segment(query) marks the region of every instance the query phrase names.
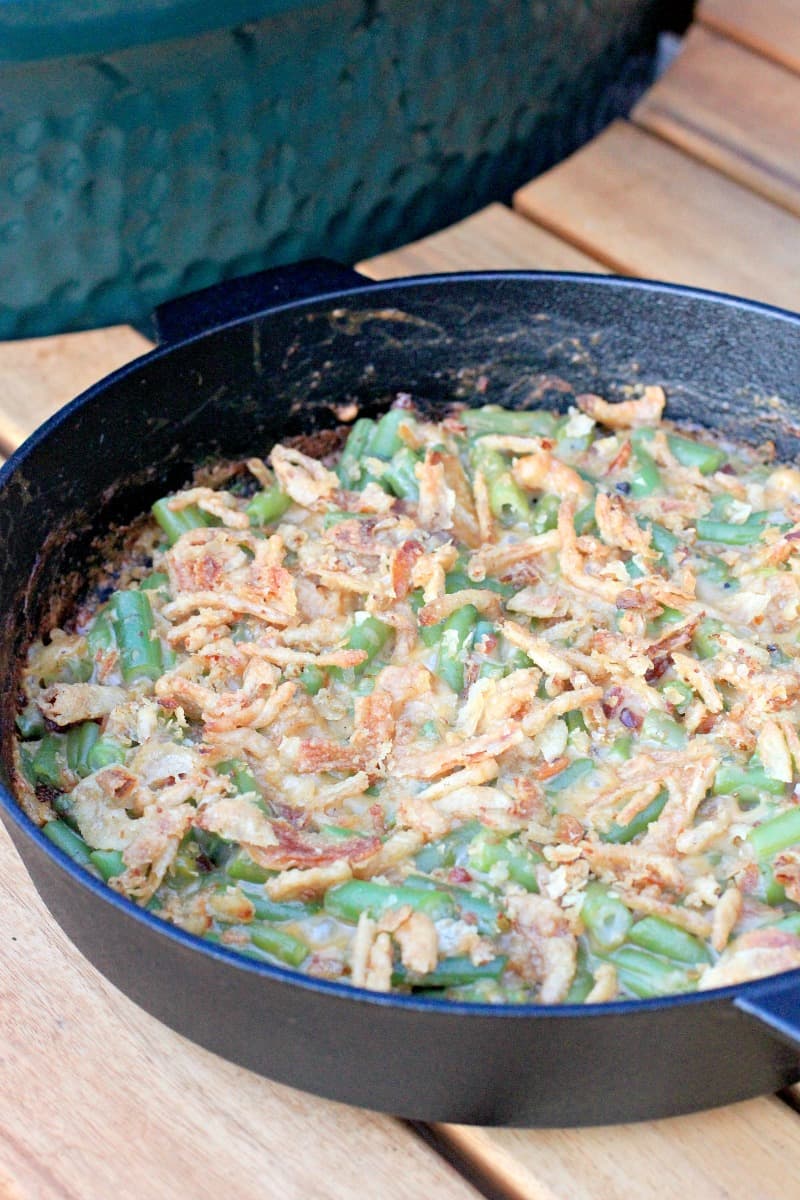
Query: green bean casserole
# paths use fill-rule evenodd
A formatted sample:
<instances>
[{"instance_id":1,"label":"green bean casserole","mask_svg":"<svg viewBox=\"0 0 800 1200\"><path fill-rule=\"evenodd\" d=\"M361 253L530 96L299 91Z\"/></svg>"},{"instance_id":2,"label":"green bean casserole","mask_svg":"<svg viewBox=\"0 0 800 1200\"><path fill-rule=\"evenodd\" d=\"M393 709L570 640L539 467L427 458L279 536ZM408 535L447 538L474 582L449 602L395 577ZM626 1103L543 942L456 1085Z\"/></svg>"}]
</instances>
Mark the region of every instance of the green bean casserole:
<instances>
[{"instance_id":1,"label":"green bean casserole","mask_svg":"<svg viewBox=\"0 0 800 1200\"><path fill-rule=\"evenodd\" d=\"M255 958L367 989L496 1004L589 1003L713 988L800 966L800 470L771 463L769 451L716 442L664 421L664 391L653 385L615 403L587 393L566 414L482 407L428 421L401 395L380 419L355 419L340 453L307 453L310 444L292 440L160 500L130 535L126 555L65 624L31 646L19 679L17 767L19 801L54 844L116 891L202 939Z\"/></svg>"}]
</instances>

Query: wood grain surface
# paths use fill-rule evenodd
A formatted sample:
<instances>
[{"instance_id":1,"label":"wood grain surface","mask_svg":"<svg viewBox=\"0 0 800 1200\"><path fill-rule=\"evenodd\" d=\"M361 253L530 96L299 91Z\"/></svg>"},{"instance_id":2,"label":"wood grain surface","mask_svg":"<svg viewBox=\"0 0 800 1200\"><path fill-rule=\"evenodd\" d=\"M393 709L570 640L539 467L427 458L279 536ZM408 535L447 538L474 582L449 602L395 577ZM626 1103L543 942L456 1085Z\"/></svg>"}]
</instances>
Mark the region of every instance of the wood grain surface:
<instances>
[{"instance_id":1,"label":"wood grain surface","mask_svg":"<svg viewBox=\"0 0 800 1200\"><path fill-rule=\"evenodd\" d=\"M726 38L695 25L686 38L684 47L669 70L645 95L632 114L637 123L796 214L800 214L800 76ZM800 21L800 1L796 4L798 25Z\"/></svg>"},{"instance_id":2,"label":"wood grain surface","mask_svg":"<svg viewBox=\"0 0 800 1200\"><path fill-rule=\"evenodd\" d=\"M701 0L696 15L698 20L738 41L800 73L800 12L797 0Z\"/></svg>"},{"instance_id":3,"label":"wood grain surface","mask_svg":"<svg viewBox=\"0 0 800 1200\"><path fill-rule=\"evenodd\" d=\"M416 242L358 264L358 269L373 279L386 279L423 273L464 270L529 269L602 272L606 269L599 262L500 204L493 204L462 221Z\"/></svg>"},{"instance_id":4,"label":"wood grain surface","mask_svg":"<svg viewBox=\"0 0 800 1200\"><path fill-rule=\"evenodd\" d=\"M800 303L800 225L794 216L656 137L628 123L619 120L573 156L517 191L514 200L516 209L623 274L687 283L734 293L791 308Z\"/></svg>"}]
</instances>

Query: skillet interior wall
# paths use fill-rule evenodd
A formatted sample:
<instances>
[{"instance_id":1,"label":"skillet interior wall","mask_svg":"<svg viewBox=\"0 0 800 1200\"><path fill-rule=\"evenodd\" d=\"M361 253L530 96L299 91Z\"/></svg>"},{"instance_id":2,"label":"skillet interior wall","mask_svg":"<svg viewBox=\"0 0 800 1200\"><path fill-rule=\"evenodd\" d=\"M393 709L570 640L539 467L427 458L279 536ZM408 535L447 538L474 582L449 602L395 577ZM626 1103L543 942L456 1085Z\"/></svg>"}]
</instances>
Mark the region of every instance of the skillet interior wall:
<instances>
[{"instance_id":1,"label":"skillet interior wall","mask_svg":"<svg viewBox=\"0 0 800 1200\"><path fill-rule=\"evenodd\" d=\"M796 318L624 281L495 276L371 286L325 301L300 303L159 351L94 388L27 445L0 496L0 544L8 548L0 566L0 679L3 685L3 759L8 762L13 726L15 669L23 648L50 615L65 611L97 556L97 534L144 511L156 497L188 480L194 466L208 456L265 453L282 436L335 426L341 401L354 400L367 415L401 390L434 404L459 399L471 404L568 407L574 393L591 390L613 397L631 382L662 383L668 391L670 417L696 422L751 443L774 440L779 458L794 459L800 449L800 388L796 368L800 338ZM552 387L554 377L571 382L573 395Z\"/></svg>"}]
</instances>

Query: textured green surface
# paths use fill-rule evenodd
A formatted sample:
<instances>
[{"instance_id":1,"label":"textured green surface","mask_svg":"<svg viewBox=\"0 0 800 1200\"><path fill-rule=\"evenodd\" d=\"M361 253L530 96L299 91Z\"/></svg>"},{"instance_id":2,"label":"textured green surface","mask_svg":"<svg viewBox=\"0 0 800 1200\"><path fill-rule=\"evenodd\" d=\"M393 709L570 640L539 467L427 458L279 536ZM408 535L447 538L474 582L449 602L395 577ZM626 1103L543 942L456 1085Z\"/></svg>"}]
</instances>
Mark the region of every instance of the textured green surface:
<instances>
[{"instance_id":1,"label":"textured green surface","mask_svg":"<svg viewBox=\"0 0 800 1200\"><path fill-rule=\"evenodd\" d=\"M652 40L660 0L433 0L333 0L285 11L246 26L121 51L0 66L0 337L31 335L125 320L141 320L162 300L234 275L320 253L349 262L436 229L508 192L577 145L601 95L631 53Z\"/></svg>"}]
</instances>

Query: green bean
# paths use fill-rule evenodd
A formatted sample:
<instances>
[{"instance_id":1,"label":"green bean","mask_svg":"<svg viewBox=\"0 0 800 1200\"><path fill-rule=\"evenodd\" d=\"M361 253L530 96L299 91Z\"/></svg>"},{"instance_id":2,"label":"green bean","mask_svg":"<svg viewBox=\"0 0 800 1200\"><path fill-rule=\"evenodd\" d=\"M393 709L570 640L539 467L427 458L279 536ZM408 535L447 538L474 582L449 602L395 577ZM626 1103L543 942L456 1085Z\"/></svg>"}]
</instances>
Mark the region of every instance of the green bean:
<instances>
[{"instance_id":1,"label":"green bean","mask_svg":"<svg viewBox=\"0 0 800 1200\"><path fill-rule=\"evenodd\" d=\"M669 606L664 606L661 613L648 625L648 633L652 635L660 633L667 627L683 620L684 614L678 610Z\"/></svg>"},{"instance_id":2,"label":"green bean","mask_svg":"<svg viewBox=\"0 0 800 1200\"><path fill-rule=\"evenodd\" d=\"M225 872L229 878L256 884L262 884L274 873L255 863L247 852L240 850L225 864Z\"/></svg>"},{"instance_id":3,"label":"green bean","mask_svg":"<svg viewBox=\"0 0 800 1200\"><path fill-rule=\"evenodd\" d=\"M796 807L771 818L752 828L747 837L756 856L760 861L772 859L779 852L800 843L800 807Z\"/></svg>"},{"instance_id":4,"label":"green bean","mask_svg":"<svg viewBox=\"0 0 800 1200\"><path fill-rule=\"evenodd\" d=\"M397 408L384 413L377 422L374 432L365 450L365 456L389 460L403 447L404 443L399 434L400 427L404 424L413 427L415 422L413 417L407 409Z\"/></svg>"},{"instance_id":5,"label":"green bean","mask_svg":"<svg viewBox=\"0 0 800 1200\"><path fill-rule=\"evenodd\" d=\"M499 839L494 835L487 832L479 835L468 846L467 859L471 868L486 874L499 862L506 866L509 879L521 885L529 892L539 892L539 887L535 869L537 863L542 861L541 856L510 846L508 839Z\"/></svg>"},{"instance_id":6,"label":"green bean","mask_svg":"<svg viewBox=\"0 0 800 1200\"><path fill-rule=\"evenodd\" d=\"M509 599L518 590L514 585L501 583L501 581L489 576L477 584L471 580L463 569L453 569L445 577L445 590L447 594L453 594L462 590L476 588L493 591Z\"/></svg>"},{"instance_id":7,"label":"green bean","mask_svg":"<svg viewBox=\"0 0 800 1200\"><path fill-rule=\"evenodd\" d=\"M86 721L69 729L66 739L66 754L68 767L82 779L93 772L88 760L89 753L100 737L100 730L98 725L91 721Z\"/></svg>"},{"instance_id":8,"label":"green bean","mask_svg":"<svg viewBox=\"0 0 800 1200\"><path fill-rule=\"evenodd\" d=\"M659 817L668 799L668 793L666 789L662 789L654 799L625 825L621 826L614 822L606 833L601 835L603 841L618 844L624 844L628 843L641 833L645 832L649 825Z\"/></svg>"},{"instance_id":9,"label":"green bean","mask_svg":"<svg viewBox=\"0 0 800 1200\"><path fill-rule=\"evenodd\" d=\"M759 541L764 531L765 522L763 513L753 514L745 521L738 524L714 519L709 517L699 518L696 522L696 532L699 540L734 545L749 545Z\"/></svg>"},{"instance_id":10,"label":"green bean","mask_svg":"<svg viewBox=\"0 0 800 1200\"><path fill-rule=\"evenodd\" d=\"M360 418L354 422L350 430L347 440L339 458L336 469L340 482L345 489L352 489L353 485L357 485L361 476L363 459L366 449L375 428L375 424L370 418Z\"/></svg>"},{"instance_id":11,"label":"green bean","mask_svg":"<svg viewBox=\"0 0 800 1200\"><path fill-rule=\"evenodd\" d=\"M787 899L784 886L778 882L770 865L762 864L759 871L759 879L758 898L771 907L775 908L785 903Z\"/></svg>"},{"instance_id":12,"label":"green bean","mask_svg":"<svg viewBox=\"0 0 800 1200\"><path fill-rule=\"evenodd\" d=\"M99 872L105 882L124 873L126 869L122 854L119 850L104 850L100 849L92 851L89 856L91 862Z\"/></svg>"},{"instance_id":13,"label":"green bean","mask_svg":"<svg viewBox=\"0 0 800 1200\"><path fill-rule=\"evenodd\" d=\"M246 507L245 511L252 525L257 526L265 526L279 519L288 509L293 501L281 488L277 481L267 489L256 493Z\"/></svg>"},{"instance_id":14,"label":"green bean","mask_svg":"<svg viewBox=\"0 0 800 1200\"><path fill-rule=\"evenodd\" d=\"M109 601L108 608L119 652L121 671L126 684L144 678L156 680L163 674L163 668L160 642L156 636L152 608L145 592L126 590L114 592Z\"/></svg>"},{"instance_id":15,"label":"green bean","mask_svg":"<svg viewBox=\"0 0 800 1200\"><path fill-rule=\"evenodd\" d=\"M42 833L57 847L75 862L80 865L86 867L91 864L90 847L82 837L68 826L65 822L60 819L49 821L42 826Z\"/></svg>"},{"instance_id":16,"label":"green bean","mask_svg":"<svg viewBox=\"0 0 800 1200\"><path fill-rule=\"evenodd\" d=\"M210 524L211 518L196 506L191 505L179 510L174 510L169 507L169 497L164 497L154 503L151 510L156 521L166 535L170 546L174 545L183 534L189 530Z\"/></svg>"},{"instance_id":17,"label":"green bean","mask_svg":"<svg viewBox=\"0 0 800 1200\"><path fill-rule=\"evenodd\" d=\"M419 484L415 474L415 465L421 461L421 457L405 445L395 453L382 473L382 480L387 483L395 496L415 503L419 498Z\"/></svg>"},{"instance_id":18,"label":"green bean","mask_svg":"<svg viewBox=\"0 0 800 1200\"><path fill-rule=\"evenodd\" d=\"M498 520L510 520L512 524L521 521L528 523L531 515L531 507L527 493L513 479L508 461L499 451L490 450L478 442L473 447L471 454L473 470L482 474L486 482L491 511Z\"/></svg>"},{"instance_id":19,"label":"green bean","mask_svg":"<svg viewBox=\"0 0 800 1200\"><path fill-rule=\"evenodd\" d=\"M475 964L468 955L460 955L442 959L433 970L424 976L414 976L411 980L404 968L397 966L393 975L393 982L410 982L414 988L441 988L462 987L487 978L497 980L502 976L508 960L506 956L499 956L485 963Z\"/></svg>"},{"instance_id":20,"label":"green bean","mask_svg":"<svg viewBox=\"0 0 800 1200\"><path fill-rule=\"evenodd\" d=\"M259 795L261 790L255 778L243 760L233 759L219 762L216 767L217 772L230 778L240 794L246 794L254 792Z\"/></svg>"},{"instance_id":21,"label":"green bean","mask_svg":"<svg viewBox=\"0 0 800 1200\"><path fill-rule=\"evenodd\" d=\"M691 645L694 652L700 659L707 659L715 656L719 650L719 634L724 631L724 626L721 621L711 618L706 618L700 622L692 637Z\"/></svg>"},{"instance_id":22,"label":"green bean","mask_svg":"<svg viewBox=\"0 0 800 1200\"><path fill-rule=\"evenodd\" d=\"M43 716L35 702L31 701L15 716L15 724L20 737L24 740L32 740L40 738L45 734L46 728Z\"/></svg>"},{"instance_id":23,"label":"green bean","mask_svg":"<svg viewBox=\"0 0 800 1200\"><path fill-rule=\"evenodd\" d=\"M301 685L308 695L314 696L320 691L324 684L325 677L323 672L320 668L313 664L306 664L303 668L298 678Z\"/></svg>"},{"instance_id":24,"label":"green bean","mask_svg":"<svg viewBox=\"0 0 800 1200\"><path fill-rule=\"evenodd\" d=\"M477 408L463 410L459 418L473 437L491 434L536 437L552 437L555 431L556 417L552 413L540 410L510 410L491 405Z\"/></svg>"},{"instance_id":25,"label":"green bean","mask_svg":"<svg viewBox=\"0 0 800 1200\"><path fill-rule=\"evenodd\" d=\"M664 697L667 702L674 710L683 715L695 698L693 690L680 679L661 680L657 685L657 689Z\"/></svg>"},{"instance_id":26,"label":"green bean","mask_svg":"<svg viewBox=\"0 0 800 1200\"><path fill-rule=\"evenodd\" d=\"M272 900L260 889L257 893L244 890L244 893L253 904L255 917L259 920L274 923L290 921L302 921L319 912L320 906L316 903L306 903L295 901L285 901L281 902Z\"/></svg>"},{"instance_id":27,"label":"green bean","mask_svg":"<svg viewBox=\"0 0 800 1200\"><path fill-rule=\"evenodd\" d=\"M262 926L250 926L249 931L252 944L258 949L288 965L299 967L308 956L309 950L308 946L299 938L285 930L279 929L269 925Z\"/></svg>"},{"instance_id":28,"label":"green bean","mask_svg":"<svg viewBox=\"0 0 800 1200\"><path fill-rule=\"evenodd\" d=\"M392 627L372 616L368 616L351 627L345 644L348 649L362 650L366 652L367 658L354 669L359 672L378 655L386 643L392 631Z\"/></svg>"},{"instance_id":29,"label":"green bean","mask_svg":"<svg viewBox=\"0 0 800 1200\"><path fill-rule=\"evenodd\" d=\"M460 693L464 686L464 655L471 643L478 618L478 610L471 604L458 609L442 623L435 673L447 683L455 692Z\"/></svg>"},{"instance_id":30,"label":"green bean","mask_svg":"<svg viewBox=\"0 0 800 1200\"><path fill-rule=\"evenodd\" d=\"M714 472L724 463L727 454L720 448L707 445L675 435L667 435L667 442L672 453L681 465L688 467L696 467L704 476Z\"/></svg>"},{"instance_id":31,"label":"green bean","mask_svg":"<svg viewBox=\"0 0 800 1200\"><path fill-rule=\"evenodd\" d=\"M324 907L327 912L341 920L357 922L361 913L365 911L371 916L377 918L390 909L408 905L415 911L423 912L435 919L454 915L455 907L452 898L446 892L407 887L403 885L393 886L365 880L352 879L327 889L324 900Z\"/></svg>"},{"instance_id":32,"label":"green bean","mask_svg":"<svg viewBox=\"0 0 800 1200\"><path fill-rule=\"evenodd\" d=\"M760 764L752 762L743 767L733 763L723 763L717 770L712 787L713 795L732 795L741 801L753 803L759 801L765 792L771 795L783 796L787 786L783 781L777 780L768 775Z\"/></svg>"},{"instance_id":33,"label":"green bean","mask_svg":"<svg viewBox=\"0 0 800 1200\"><path fill-rule=\"evenodd\" d=\"M90 772L95 772L107 766L124 762L126 753L125 748L118 740L109 735L103 735L96 740L87 753L86 760Z\"/></svg>"},{"instance_id":34,"label":"green bean","mask_svg":"<svg viewBox=\"0 0 800 1200\"><path fill-rule=\"evenodd\" d=\"M94 618L86 634L87 645L93 658L99 653L105 652L114 648L115 642L113 631L110 623L105 613L99 613Z\"/></svg>"},{"instance_id":35,"label":"green bean","mask_svg":"<svg viewBox=\"0 0 800 1200\"><path fill-rule=\"evenodd\" d=\"M633 919L632 914L621 899L599 882L591 882L586 885L581 911L581 916L592 947L597 953L606 953L615 949L623 944L631 927Z\"/></svg>"},{"instance_id":36,"label":"green bean","mask_svg":"<svg viewBox=\"0 0 800 1200\"><path fill-rule=\"evenodd\" d=\"M161 572L153 571L140 582L139 586L140 590L146 591L151 590L166 590L169 586L169 579L167 573Z\"/></svg>"},{"instance_id":37,"label":"green bean","mask_svg":"<svg viewBox=\"0 0 800 1200\"><path fill-rule=\"evenodd\" d=\"M429 878L412 874L406 877L405 884L411 887L429 891L438 890L446 893L451 896L461 913L474 919L475 926L483 935L496 936L499 932L498 919L500 914L497 904L487 897L477 895L467 889Z\"/></svg>"},{"instance_id":38,"label":"green bean","mask_svg":"<svg viewBox=\"0 0 800 1200\"><path fill-rule=\"evenodd\" d=\"M648 998L693 990L696 986L696 982L688 970L679 968L675 964L656 957L639 947L626 945L608 954L608 960L615 965L620 983L625 990L640 998Z\"/></svg>"},{"instance_id":39,"label":"green bean","mask_svg":"<svg viewBox=\"0 0 800 1200\"><path fill-rule=\"evenodd\" d=\"M701 940L674 924L658 916L646 916L635 923L628 934L628 941L644 949L671 960L696 965L709 962L711 957L707 947Z\"/></svg>"},{"instance_id":40,"label":"green bean","mask_svg":"<svg viewBox=\"0 0 800 1200\"><path fill-rule=\"evenodd\" d=\"M582 712L577 708L566 713L563 718L567 727L569 735L578 732L588 732L587 726Z\"/></svg>"},{"instance_id":41,"label":"green bean","mask_svg":"<svg viewBox=\"0 0 800 1200\"><path fill-rule=\"evenodd\" d=\"M414 863L418 870L428 872L441 868L454 866L468 845L482 829L480 821L468 821L437 840L429 843L415 856Z\"/></svg>"},{"instance_id":42,"label":"green bean","mask_svg":"<svg viewBox=\"0 0 800 1200\"><path fill-rule=\"evenodd\" d=\"M610 761L617 762L627 761L631 758L633 740L631 734L624 734L615 739L615 740L609 748L607 756Z\"/></svg>"},{"instance_id":43,"label":"green bean","mask_svg":"<svg viewBox=\"0 0 800 1200\"><path fill-rule=\"evenodd\" d=\"M593 769L595 763L589 758L579 758L574 760L566 767L556 775L545 781L545 789L549 792L560 792L576 784Z\"/></svg>"},{"instance_id":44,"label":"green bean","mask_svg":"<svg viewBox=\"0 0 800 1200\"><path fill-rule=\"evenodd\" d=\"M662 478L653 458L645 444L646 439L642 436L633 434L631 441L636 465L631 477L631 495L638 499L647 497L655 491L661 490L663 486Z\"/></svg>"},{"instance_id":45,"label":"green bean","mask_svg":"<svg viewBox=\"0 0 800 1200\"><path fill-rule=\"evenodd\" d=\"M560 496L546 492L536 500L530 520L531 531L535 534L540 534L555 529L558 522L558 513L561 502Z\"/></svg>"},{"instance_id":46,"label":"green bean","mask_svg":"<svg viewBox=\"0 0 800 1200\"><path fill-rule=\"evenodd\" d=\"M795 934L800 936L800 911L789 914L769 927Z\"/></svg>"},{"instance_id":47,"label":"green bean","mask_svg":"<svg viewBox=\"0 0 800 1200\"><path fill-rule=\"evenodd\" d=\"M594 978L588 967L579 965L577 969L568 993L564 1000L564 1004L581 1004L585 1003L594 986Z\"/></svg>"},{"instance_id":48,"label":"green bean","mask_svg":"<svg viewBox=\"0 0 800 1200\"><path fill-rule=\"evenodd\" d=\"M32 761L32 767L34 775L37 781L51 787L58 788L62 787L62 772L64 764L61 754L64 741L63 737L54 734L46 733L41 740Z\"/></svg>"},{"instance_id":49,"label":"green bean","mask_svg":"<svg viewBox=\"0 0 800 1200\"><path fill-rule=\"evenodd\" d=\"M661 554L664 559L668 559L678 548L680 544L679 538L674 534L663 526L653 521L647 523L651 533L651 541L654 548Z\"/></svg>"},{"instance_id":50,"label":"green bean","mask_svg":"<svg viewBox=\"0 0 800 1200\"><path fill-rule=\"evenodd\" d=\"M597 528L595 518L595 500L593 499L577 511L574 517L574 526L576 533L580 536L592 532L596 532Z\"/></svg>"},{"instance_id":51,"label":"green bean","mask_svg":"<svg viewBox=\"0 0 800 1200\"><path fill-rule=\"evenodd\" d=\"M686 746L687 739L686 732L682 726L667 714L652 708L644 717L640 733L640 739L673 749L680 749Z\"/></svg>"}]
</instances>

